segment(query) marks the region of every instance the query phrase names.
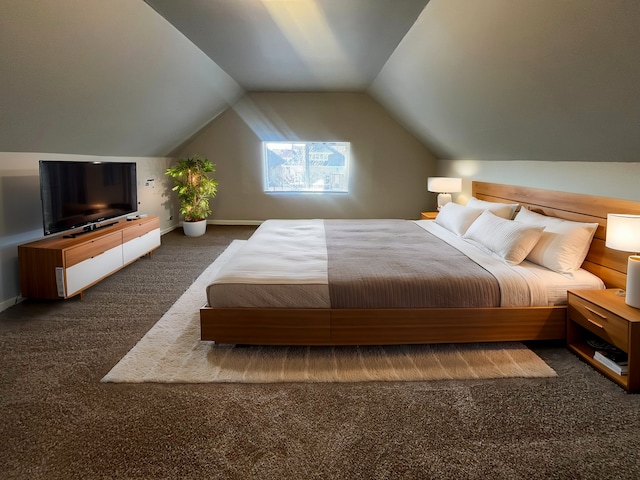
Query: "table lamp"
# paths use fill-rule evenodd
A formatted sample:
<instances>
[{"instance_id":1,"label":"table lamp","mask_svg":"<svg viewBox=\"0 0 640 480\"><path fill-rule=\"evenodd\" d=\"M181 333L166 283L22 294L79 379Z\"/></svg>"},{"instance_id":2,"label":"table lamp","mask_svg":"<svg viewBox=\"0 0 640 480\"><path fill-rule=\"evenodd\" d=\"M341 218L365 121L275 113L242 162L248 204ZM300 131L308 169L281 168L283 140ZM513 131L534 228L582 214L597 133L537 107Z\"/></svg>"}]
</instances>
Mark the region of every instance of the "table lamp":
<instances>
[{"instance_id":1,"label":"table lamp","mask_svg":"<svg viewBox=\"0 0 640 480\"><path fill-rule=\"evenodd\" d=\"M446 204L452 200L451 193L462 192L462 178L440 177L428 177L427 190L431 192L436 192L440 194L437 196L438 211Z\"/></svg>"},{"instance_id":2,"label":"table lamp","mask_svg":"<svg viewBox=\"0 0 640 480\"><path fill-rule=\"evenodd\" d=\"M637 254L640 252L640 215L620 214L607 214L606 247L616 250L636 253L628 257L626 288L625 301L627 305L636 308L640 308L640 255Z\"/></svg>"}]
</instances>

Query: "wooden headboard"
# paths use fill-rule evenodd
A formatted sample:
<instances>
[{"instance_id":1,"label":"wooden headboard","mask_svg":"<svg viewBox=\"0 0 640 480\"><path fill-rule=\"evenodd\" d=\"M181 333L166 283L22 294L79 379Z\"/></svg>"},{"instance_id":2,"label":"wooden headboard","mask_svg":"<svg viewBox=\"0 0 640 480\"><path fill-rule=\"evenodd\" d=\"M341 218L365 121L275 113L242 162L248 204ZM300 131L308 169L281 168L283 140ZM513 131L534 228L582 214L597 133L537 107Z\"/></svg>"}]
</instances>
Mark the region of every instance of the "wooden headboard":
<instances>
[{"instance_id":1,"label":"wooden headboard","mask_svg":"<svg viewBox=\"0 0 640 480\"><path fill-rule=\"evenodd\" d=\"M625 288L628 253L614 250L605 247L607 213L640 214L640 202L581 194L562 192L533 188L473 181L472 186L472 195L477 198L488 201L507 203L518 203L536 212L555 217L576 221L596 223L600 225L596 232L588 254L582 267L601 278L608 288Z\"/></svg>"}]
</instances>

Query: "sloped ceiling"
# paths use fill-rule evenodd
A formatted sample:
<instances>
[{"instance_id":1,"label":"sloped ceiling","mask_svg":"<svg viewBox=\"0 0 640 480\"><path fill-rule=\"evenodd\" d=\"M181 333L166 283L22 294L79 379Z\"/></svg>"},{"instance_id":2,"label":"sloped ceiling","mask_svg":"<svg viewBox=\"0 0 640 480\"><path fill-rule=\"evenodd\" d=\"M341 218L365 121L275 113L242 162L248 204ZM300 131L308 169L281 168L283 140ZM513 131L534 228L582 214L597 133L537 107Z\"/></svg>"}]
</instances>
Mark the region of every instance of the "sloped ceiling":
<instances>
[{"instance_id":1,"label":"sloped ceiling","mask_svg":"<svg viewBox=\"0 0 640 480\"><path fill-rule=\"evenodd\" d=\"M115 156L151 156L166 155L241 96L244 89L192 43L141 0L40 0L34 1L2 0L0 21L0 151L68 153Z\"/></svg>"},{"instance_id":2,"label":"sloped ceiling","mask_svg":"<svg viewBox=\"0 0 640 480\"><path fill-rule=\"evenodd\" d=\"M376 78L370 92L443 159L640 162L640 0L432 0Z\"/></svg>"},{"instance_id":3,"label":"sloped ceiling","mask_svg":"<svg viewBox=\"0 0 640 480\"><path fill-rule=\"evenodd\" d=\"M640 162L640 0L180 0L37 0L1 0L0 31L0 151L32 151L134 156L167 155L242 95L244 91L367 91L442 158Z\"/></svg>"}]
</instances>

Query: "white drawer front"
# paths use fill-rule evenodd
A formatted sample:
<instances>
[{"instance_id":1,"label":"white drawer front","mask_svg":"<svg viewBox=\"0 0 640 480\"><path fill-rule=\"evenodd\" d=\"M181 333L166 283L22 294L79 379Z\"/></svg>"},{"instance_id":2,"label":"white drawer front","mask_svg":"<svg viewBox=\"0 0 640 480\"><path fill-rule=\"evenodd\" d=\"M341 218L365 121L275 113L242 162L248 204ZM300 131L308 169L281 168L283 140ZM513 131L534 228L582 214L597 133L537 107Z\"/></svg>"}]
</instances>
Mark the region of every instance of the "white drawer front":
<instances>
[{"instance_id":1,"label":"white drawer front","mask_svg":"<svg viewBox=\"0 0 640 480\"><path fill-rule=\"evenodd\" d=\"M83 261L66 269L66 292L68 296L72 295L82 290L88 285L108 275L122 266L122 246L120 245L108 250L101 254Z\"/></svg>"},{"instance_id":2,"label":"white drawer front","mask_svg":"<svg viewBox=\"0 0 640 480\"><path fill-rule=\"evenodd\" d=\"M124 243L123 248L123 263L126 264L143 256L153 249L159 246L161 242L160 237L160 229L155 229L141 236Z\"/></svg>"}]
</instances>

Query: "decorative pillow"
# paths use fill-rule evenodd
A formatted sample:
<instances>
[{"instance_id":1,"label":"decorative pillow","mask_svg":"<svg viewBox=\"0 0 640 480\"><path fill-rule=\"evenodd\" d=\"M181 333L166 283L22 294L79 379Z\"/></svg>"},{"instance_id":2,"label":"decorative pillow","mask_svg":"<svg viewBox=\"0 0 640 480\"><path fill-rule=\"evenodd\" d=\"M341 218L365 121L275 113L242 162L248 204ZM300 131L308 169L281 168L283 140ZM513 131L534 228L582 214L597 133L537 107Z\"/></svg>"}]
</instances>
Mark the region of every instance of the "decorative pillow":
<instances>
[{"instance_id":1,"label":"decorative pillow","mask_svg":"<svg viewBox=\"0 0 640 480\"><path fill-rule=\"evenodd\" d=\"M580 268L588 252L592 240L599 223L583 223L546 216L522 208L515 217L515 221L530 225L544 226L544 230L539 241L529 254L527 260L559 273L568 274Z\"/></svg>"},{"instance_id":2,"label":"decorative pillow","mask_svg":"<svg viewBox=\"0 0 640 480\"><path fill-rule=\"evenodd\" d=\"M463 238L476 241L485 248L499 256L509 265L518 265L524 260L539 240L544 227L531 225L527 225L502 218L489 211L484 211L468 229Z\"/></svg>"},{"instance_id":3,"label":"decorative pillow","mask_svg":"<svg viewBox=\"0 0 640 480\"><path fill-rule=\"evenodd\" d=\"M519 205L520 204L510 204L491 202L480 200L474 197L471 197L467 204L468 207L485 210L488 210L500 217L509 220L513 219L515 213Z\"/></svg>"},{"instance_id":4,"label":"decorative pillow","mask_svg":"<svg viewBox=\"0 0 640 480\"><path fill-rule=\"evenodd\" d=\"M436 217L435 222L450 231L458 235L463 235L471 225L482 212L482 210L467 207L453 202L449 202L443 206Z\"/></svg>"}]
</instances>

